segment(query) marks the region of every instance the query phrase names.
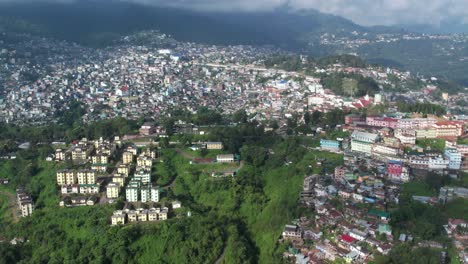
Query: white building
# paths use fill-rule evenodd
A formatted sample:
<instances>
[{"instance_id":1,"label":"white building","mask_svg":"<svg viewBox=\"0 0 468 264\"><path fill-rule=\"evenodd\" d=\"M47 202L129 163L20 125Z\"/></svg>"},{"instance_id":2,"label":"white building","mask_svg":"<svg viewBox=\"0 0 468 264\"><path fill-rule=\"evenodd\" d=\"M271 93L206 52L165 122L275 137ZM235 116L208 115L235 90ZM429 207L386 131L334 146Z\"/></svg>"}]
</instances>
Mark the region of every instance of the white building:
<instances>
[{"instance_id":1,"label":"white building","mask_svg":"<svg viewBox=\"0 0 468 264\"><path fill-rule=\"evenodd\" d=\"M360 141L358 140L352 140L351 143L351 150L354 152L360 152L368 154L371 154L372 150L372 143Z\"/></svg>"},{"instance_id":2,"label":"white building","mask_svg":"<svg viewBox=\"0 0 468 264\"><path fill-rule=\"evenodd\" d=\"M436 157L438 158L429 158L428 167L429 169L436 170L442 170L447 169L447 168L449 164L449 160L446 160L441 157Z\"/></svg>"},{"instance_id":3,"label":"white building","mask_svg":"<svg viewBox=\"0 0 468 264\"><path fill-rule=\"evenodd\" d=\"M134 175L133 179L138 180L140 180L142 184L147 184L151 182L151 173L147 171L143 170L138 170Z\"/></svg>"},{"instance_id":4,"label":"white building","mask_svg":"<svg viewBox=\"0 0 468 264\"><path fill-rule=\"evenodd\" d=\"M445 159L446 159L449 161L448 166L449 169L458 170L460 169L462 160L462 155L457 150L452 148L449 148L445 150L444 155Z\"/></svg>"},{"instance_id":5,"label":"white building","mask_svg":"<svg viewBox=\"0 0 468 264\"><path fill-rule=\"evenodd\" d=\"M110 183L109 183L106 189L106 192L107 198L112 199L118 198L119 194L120 186L118 183L112 182Z\"/></svg>"},{"instance_id":6,"label":"white building","mask_svg":"<svg viewBox=\"0 0 468 264\"><path fill-rule=\"evenodd\" d=\"M234 155L232 154L219 154L221 155L217 155L217 162L220 163L233 163L234 161Z\"/></svg>"},{"instance_id":7,"label":"white building","mask_svg":"<svg viewBox=\"0 0 468 264\"><path fill-rule=\"evenodd\" d=\"M127 187L126 192L126 200L129 202L138 202L139 200L139 188L137 187L133 187Z\"/></svg>"}]
</instances>

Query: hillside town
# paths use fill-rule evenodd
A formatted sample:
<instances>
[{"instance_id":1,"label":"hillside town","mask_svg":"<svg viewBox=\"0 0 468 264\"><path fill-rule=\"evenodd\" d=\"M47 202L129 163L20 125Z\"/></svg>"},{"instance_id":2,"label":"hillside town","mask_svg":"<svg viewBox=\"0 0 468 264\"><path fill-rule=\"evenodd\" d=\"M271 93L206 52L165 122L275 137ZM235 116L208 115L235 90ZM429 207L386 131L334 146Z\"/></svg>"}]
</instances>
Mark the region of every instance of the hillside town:
<instances>
[{"instance_id":1,"label":"hillside town","mask_svg":"<svg viewBox=\"0 0 468 264\"><path fill-rule=\"evenodd\" d=\"M413 234L399 231L397 235L392 230L391 222L392 214L388 208L392 205L401 202L401 185L414 180L430 177L434 174L447 175L455 179L461 177L462 173L468 171L468 144L457 144L457 139L465 135L465 122L447 121L436 117L418 118L400 118L377 116L368 116L364 118L356 115L347 115L343 129L350 132L349 138L331 139L322 139L320 143L322 150L344 154L344 165L335 168L334 172L321 175L311 175L304 179L300 202L303 206L315 212L315 217L304 216L285 226L280 240L290 244L289 251L284 253L285 258L295 258L297 263L322 263L326 260L331 261L342 259L349 263L366 263L374 258L375 253L386 255L397 243L416 243L421 247L442 248L442 254L446 254L441 244L435 241L422 241ZM466 219L450 219L445 226L446 234L451 237L461 262L468 263L466 227L467 223ZM414 195L411 197L414 201L426 204L444 204L455 199L468 199L468 188L448 186L442 186L439 191L439 195L431 197ZM435 142L442 142L443 146L438 149L419 145L427 140Z\"/></svg>"},{"instance_id":2,"label":"hillside town","mask_svg":"<svg viewBox=\"0 0 468 264\"><path fill-rule=\"evenodd\" d=\"M350 263L367 263L401 245L439 250L441 263L445 263L446 255L456 256L461 263L468 263L467 219L449 218L443 226L444 238L449 239L450 246L431 239L423 239L413 231L396 226L394 213L402 203L416 203L428 206L444 206L456 201L468 199L468 188L445 181L435 190L409 195L405 189L408 184L441 176L460 183L468 170L468 152L466 107L457 104L468 100L466 93L450 94L441 90L435 77L421 79L406 71L374 66L351 67L339 62L311 67L307 57L299 56L300 63L307 70L287 71L276 65L266 67L267 57L290 54L267 47L235 46L215 46L178 42L154 30L125 37L113 46L103 49L84 48L78 45L20 34L14 42L2 42L6 48L0 50L0 120L11 125L41 125L58 123L76 104L84 106L80 121L87 125L118 117L139 122L133 134L93 138L79 137L68 142L36 143L49 146L53 150L44 160L53 167L55 194L54 205L65 211L87 208L113 208L106 215L106 226L118 227L173 222L192 217L192 209L214 208L210 197L194 205L195 198L185 193L189 191L188 182L197 190L206 183L211 190L236 184L236 175L247 165L251 169L257 165L244 145L256 143L256 131L227 140L219 130L217 135L210 134L214 126L234 134L242 134L237 129L250 125L261 132L282 140L303 140L297 146L311 153L334 153L341 163L326 171L327 158L317 159L304 167L322 170L305 175L297 203L302 215L285 225L282 232L273 239L286 248L282 255L285 260L300 263L325 263L335 261ZM244 109L246 116L245 121L215 124L195 124L185 120L177 120L170 127L160 120L171 116L174 108L195 115L202 108L214 110L229 118ZM16 215L26 217L34 216L36 209L33 197L25 188L16 188ZM344 76L340 94L324 80L331 76ZM358 83L359 78L376 84L378 91L357 92L363 86ZM420 89L411 89L406 93L394 91L401 83L417 82ZM275 151L269 145L252 155L267 158L275 157ZM427 111L405 110L405 105L426 104L433 108ZM286 153L280 160L285 167L294 164ZM251 199L258 205L254 191L262 184L254 180ZM324 115L335 111L342 113L336 120ZM32 144L25 141L17 148L27 151ZM1 158L7 162L17 158L13 153ZM174 198L174 186L178 186L178 195L186 200ZM2 175L1 184L8 185L10 180ZM242 192L233 188L222 195ZM236 196L235 208L240 208L240 198ZM298 130L301 125L308 125L308 130ZM182 173L187 178L178 181Z\"/></svg>"},{"instance_id":3,"label":"hillside town","mask_svg":"<svg viewBox=\"0 0 468 264\"><path fill-rule=\"evenodd\" d=\"M415 77L411 73L393 69L369 66L365 68L347 67L338 63L322 67L317 66L313 72L306 74L265 67L264 61L273 55L277 56L287 53L273 49L244 46L209 46L198 44L178 42L161 33L151 31L125 37L117 45L103 49L91 49L52 40L20 35L18 44L6 42L0 53L0 81L0 119L12 123L31 122L35 123L56 122L61 113L68 111L71 102L78 101L86 105L84 121L88 122L120 116L129 119L137 119L142 116L158 118L175 107L194 113L201 107L222 110L226 115L243 108L256 120L285 120L293 115L316 110L326 112L336 108L346 110L359 109L397 100L393 91L382 91L374 95L355 96L357 85L352 81L346 83L345 96L336 94L324 86L320 76L340 73L357 75L375 80L381 87L394 85L395 79L404 82ZM438 102L442 98L432 96L439 88L428 79L423 81L422 90L408 92L406 99L415 102ZM454 95L442 94L450 109L451 102L467 99L465 93ZM142 39L146 40L144 46L134 45Z\"/></svg>"}]
</instances>

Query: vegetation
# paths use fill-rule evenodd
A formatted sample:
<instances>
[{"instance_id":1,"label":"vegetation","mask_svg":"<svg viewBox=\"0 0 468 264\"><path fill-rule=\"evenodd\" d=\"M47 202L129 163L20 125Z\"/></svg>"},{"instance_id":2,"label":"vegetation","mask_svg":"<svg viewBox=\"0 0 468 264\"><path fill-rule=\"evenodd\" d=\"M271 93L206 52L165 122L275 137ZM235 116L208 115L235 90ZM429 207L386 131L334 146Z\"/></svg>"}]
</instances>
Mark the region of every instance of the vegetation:
<instances>
[{"instance_id":1,"label":"vegetation","mask_svg":"<svg viewBox=\"0 0 468 264\"><path fill-rule=\"evenodd\" d=\"M445 140L443 139L418 139L416 142L417 145L425 149L435 151L443 152L445 148Z\"/></svg>"},{"instance_id":2,"label":"vegetation","mask_svg":"<svg viewBox=\"0 0 468 264\"><path fill-rule=\"evenodd\" d=\"M418 113L426 115L429 114L440 116L446 113L446 109L442 106L437 104L427 103L421 103L409 104L401 102L397 102L397 106L400 112L414 113Z\"/></svg>"},{"instance_id":3,"label":"vegetation","mask_svg":"<svg viewBox=\"0 0 468 264\"><path fill-rule=\"evenodd\" d=\"M375 259L375 264L393 264L404 263L427 264L435 264L440 263L440 251L428 248L414 248L408 244L398 244L391 250L388 256L384 256L380 255Z\"/></svg>"},{"instance_id":4,"label":"vegetation","mask_svg":"<svg viewBox=\"0 0 468 264\"><path fill-rule=\"evenodd\" d=\"M187 158L179 154L168 144L161 150L163 162L155 163L156 183L165 187L163 201L175 199L182 201L184 210L177 213L178 217L164 222L113 227L109 226L109 218L114 206L97 205L92 207L58 208L59 197L55 182L55 172L63 165L43 160L53 150L45 145L33 143L29 151L17 151L17 160L5 160L0 163L0 176L11 179L11 190L22 184L32 193L37 207L32 217L22 219L17 223L8 218L5 212L5 201L0 197L0 207L2 226L6 238L25 237L29 242L12 247L4 243L0 245L1 261L31 263L81 263L85 262L114 263L144 263L148 262L173 263L182 263L189 259L195 263L212 263L219 259L224 263L277 263L281 258L281 248L276 244L284 225L299 215L297 204L304 175L329 171L343 162L341 155L307 150L308 142L299 137L292 136L285 139L264 131L263 126L255 122L247 122L245 114L239 112L234 117L240 124L234 127L226 126L213 127L207 140L223 140L227 152L241 154L244 163L235 165L209 164L190 164ZM20 127L7 127L1 136L6 140L13 131L19 131L17 137L23 140L40 141L35 135ZM82 127L76 135L109 136L105 129L96 129L97 124ZM210 171L237 170L236 177L216 178L210 177ZM135 124L124 120L111 120L107 125L122 124L131 126ZM337 113L319 117L316 122L333 122L324 118L333 117ZM80 122L72 122L64 133L69 133ZM183 138L181 145L186 146L193 138L189 136ZM205 117L205 121L218 114L208 112L210 117ZM49 127L42 127L41 131L49 131ZM187 217L186 211L191 211L191 217ZM212 122L226 122L218 119ZM191 119L200 117L186 116Z\"/></svg>"},{"instance_id":5,"label":"vegetation","mask_svg":"<svg viewBox=\"0 0 468 264\"><path fill-rule=\"evenodd\" d=\"M379 91L379 87L375 80L369 77L363 77L362 75L356 74L336 73L321 75L321 80L322 84L325 88L330 89L335 93L339 95L357 96L358 97L368 94L372 96Z\"/></svg>"}]
</instances>

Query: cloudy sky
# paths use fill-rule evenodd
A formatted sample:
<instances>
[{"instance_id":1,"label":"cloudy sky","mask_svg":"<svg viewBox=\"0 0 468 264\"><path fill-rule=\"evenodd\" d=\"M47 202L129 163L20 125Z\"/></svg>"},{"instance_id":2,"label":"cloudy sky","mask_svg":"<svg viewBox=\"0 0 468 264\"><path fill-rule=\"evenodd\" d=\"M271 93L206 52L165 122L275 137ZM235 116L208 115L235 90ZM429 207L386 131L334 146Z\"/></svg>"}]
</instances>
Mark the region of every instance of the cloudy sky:
<instances>
[{"instance_id":1,"label":"cloudy sky","mask_svg":"<svg viewBox=\"0 0 468 264\"><path fill-rule=\"evenodd\" d=\"M237 10L248 11L270 10L278 7L287 6L294 10L315 9L323 12L342 16L362 25L421 24L437 24L446 19L457 19L468 24L468 0L116 0L119 1L127 1L147 4L152 5L160 5L180 7L202 10L225 11ZM58 1L63 2L80 0L41 0L44 1ZM29 1L27 0L0 0L0 2L5 1ZM109 1L107 0L95 0L98 1Z\"/></svg>"},{"instance_id":2,"label":"cloudy sky","mask_svg":"<svg viewBox=\"0 0 468 264\"><path fill-rule=\"evenodd\" d=\"M131 0L129 1L140 2L156 5L169 5L186 7L207 10L245 10L249 11L262 10L266 10L281 6L288 6L293 9L316 9L323 12L342 16L364 25L416 23L423 23L436 24L445 19L452 18L456 18L468 23L468 0Z\"/></svg>"}]
</instances>

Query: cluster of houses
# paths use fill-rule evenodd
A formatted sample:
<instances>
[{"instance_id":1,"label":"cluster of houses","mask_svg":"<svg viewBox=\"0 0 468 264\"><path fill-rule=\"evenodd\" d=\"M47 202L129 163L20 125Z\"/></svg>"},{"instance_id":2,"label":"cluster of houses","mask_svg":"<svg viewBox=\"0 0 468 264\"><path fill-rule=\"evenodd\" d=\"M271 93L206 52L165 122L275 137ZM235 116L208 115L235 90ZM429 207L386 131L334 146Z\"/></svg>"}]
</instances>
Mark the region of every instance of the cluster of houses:
<instances>
[{"instance_id":1,"label":"cluster of houses","mask_svg":"<svg viewBox=\"0 0 468 264\"><path fill-rule=\"evenodd\" d=\"M111 225L123 225L128 223L143 222L148 222L163 221L168 219L169 210L166 206L162 208L156 208L144 209L140 208L135 210L131 210L127 209L114 211L113 215L111 217Z\"/></svg>"},{"instance_id":2,"label":"cluster of houses","mask_svg":"<svg viewBox=\"0 0 468 264\"><path fill-rule=\"evenodd\" d=\"M468 253L466 249L468 248L468 221L463 219L448 219L447 225L444 225L444 228L447 233L453 240L454 248L457 250L459 259L462 263L468 263Z\"/></svg>"},{"instance_id":3,"label":"cluster of houses","mask_svg":"<svg viewBox=\"0 0 468 264\"><path fill-rule=\"evenodd\" d=\"M129 181L125 188L125 197L128 202L138 202L140 201L144 203L149 202L158 202L160 189L159 186L152 186L152 171L153 161L157 155L155 151L148 149L138 154L138 149L134 148L128 148L123 152L122 159L122 165L135 169L133 175L125 174L125 177L129 177ZM113 191L116 190L115 185L113 186L108 186L107 193L108 191L108 198L112 198L119 194L117 193L109 194Z\"/></svg>"},{"instance_id":4,"label":"cluster of houses","mask_svg":"<svg viewBox=\"0 0 468 264\"><path fill-rule=\"evenodd\" d=\"M393 241L392 231L389 223L391 215L385 210L385 201L397 199L398 185L389 185L385 186L382 180L371 175L361 176L342 175L342 168L337 168L336 173L330 179L328 176L312 175L305 178L301 195L301 203L307 207L313 208L316 213L314 218L303 217L292 224L285 226L281 240L292 243L289 251L284 253L286 257L295 257L298 263L321 263L326 260L333 261L340 258L350 262L356 261L361 262L369 261L373 256L373 252L378 252L386 255L392 247ZM331 182L328 186L325 182ZM358 206L367 204L369 206Z\"/></svg>"},{"instance_id":5,"label":"cluster of houses","mask_svg":"<svg viewBox=\"0 0 468 264\"><path fill-rule=\"evenodd\" d=\"M349 139L321 139L320 143L323 150L338 152L344 151L346 156L358 156L368 159L379 160L387 165L391 177L405 181L409 180L407 173L409 169L428 171L453 171L468 171L468 145L457 143L457 139L465 134L464 121L442 121L435 118L400 118L378 117L373 116L364 118L357 115L348 115L343 130L353 131ZM446 142L444 151L433 149L418 147L416 142L420 140L441 140Z\"/></svg>"},{"instance_id":6,"label":"cluster of houses","mask_svg":"<svg viewBox=\"0 0 468 264\"><path fill-rule=\"evenodd\" d=\"M118 210L114 211L111 217L111 225L124 225L129 223L146 222L150 222L163 221L168 219L170 215L170 209L165 206L159 207L154 204L151 208L147 209L140 208L133 210L126 208L122 210ZM177 201L172 201L172 208L173 210L181 208L181 202Z\"/></svg>"},{"instance_id":7,"label":"cluster of houses","mask_svg":"<svg viewBox=\"0 0 468 264\"><path fill-rule=\"evenodd\" d=\"M26 192L27 191L23 188L18 188L16 191L16 196L18 208L20 212L22 217L27 217L31 215L34 210L34 203L32 198L30 194Z\"/></svg>"},{"instance_id":8,"label":"cluster of houses","mask_svg":"<svg viewBox=\"0 0 468 264\"><path fill-rule=\"evenodd\" d=\"M102 139L91 141L85 138L77 142L73 142L71 147L67 150L57 149L54 156L55 160L60 161L70 161L74 164L74 169L64 169L56 172L56 183L59 185L62 196L61 206L93 205L103 197L105 201L111 202L118 198L125 187L126 200L130 202L135 202L139 201L144 202L159 202L159 186L152 186L152 177L151 177L153 162L157 157L156 151L149 148L140 151L136 146L131 144L124 146L120 138L116 136L113 141L106 140ZM119 153L121 154L121 159L116 159ZM113 171L109 172L112 167Z\"/></svg>"},{"instance_id":9,"label":"cluster of houses","mask_svg":"<svg viewBox=\"0 0 468 264\"><path fill-rule=\"evenodd\" d=\"M342 259L349 263L361 263L371 261L375 253L388 254L395 243L403 243L414 240L411 234L399 233L399 236L394 238L389 224L391 215L387 209L388 202L398 203L401 184L410 181L416 171L420 170L446 173L455 177L463 170L467 158L466 145L457 144L457 138L464 135L464 123L456 121L443 121L432 118L404 118L370 117L364 118L349 114L344 129L352 132L349 138L333 140L329 139L321 139L321 150L344 153L344 165L335 167L333 174L313 175L305 177L300 199L302 205L315 211L314 218L303 217L285 226L281 238L281 242L287 242L290 248L283 256L295 259L297 263L320 263ZM445 203L457 198L468 198L468 189L461 187L441 187L438 197L413 196L414 200L425 203ZM417 139L436 139L446 140L446 148L441 152L416 152L412 151ZM455 242L457 249L466 246L466 229L462 235L458 232ZM455 222L462 226L467 222L457 219L447 226L448 233L453 232ZM427 241L420 245L433 247L434 241ZM399 137L403 135L408 136L413 130L412 139ZM465 252L460 250L460 259L465 259ZM425 137L417 137L425 133Z\"/></svg>"}]
</instances>

